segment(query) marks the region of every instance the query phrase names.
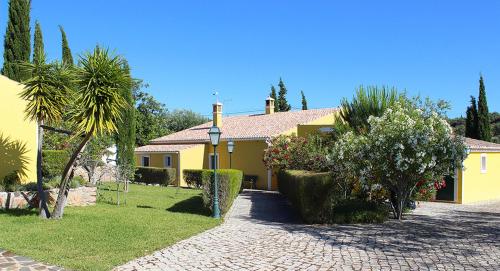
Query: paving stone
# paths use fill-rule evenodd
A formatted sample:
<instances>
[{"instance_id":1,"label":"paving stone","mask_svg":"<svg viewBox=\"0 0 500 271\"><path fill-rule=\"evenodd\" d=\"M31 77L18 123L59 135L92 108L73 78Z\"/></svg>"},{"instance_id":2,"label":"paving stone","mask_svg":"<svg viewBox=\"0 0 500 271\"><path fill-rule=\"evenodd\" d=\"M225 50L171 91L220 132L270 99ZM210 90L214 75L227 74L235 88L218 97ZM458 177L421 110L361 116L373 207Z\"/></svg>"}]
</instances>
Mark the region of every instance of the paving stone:
<instances>
[{"instance_id":1,"label":"paving stone","mask_svg":"<svg viewBox=\"0 0 500 271\"><path fill-rule=\"evenodd\" d=\"M64 269L54 266L47 265L40 263L36 262L26 257L18 256L13 253L8 251L0 250L0 270L4 270L8 271L12 270L15 271L20 270L20 271L43 270L62 270Z\"/></svg>"},{"instance_id":2,"label":"paving stone","mask_svg":"<svg viewBox=\"0 0 500 271\"><path fill-rule=\"evenodd\" d=\"M383 224L359 225L302 225L288 204L278 193L246 190L235 201L223 224L217 227L144 257L131 261L115 270L148 270L152 269L181 270L342 270L469 270L477 269L500 270L500 202L475 205L461 205L442 203L421 203L418 208L403 221L391 220Z\"/></svg>"}]
</instances>

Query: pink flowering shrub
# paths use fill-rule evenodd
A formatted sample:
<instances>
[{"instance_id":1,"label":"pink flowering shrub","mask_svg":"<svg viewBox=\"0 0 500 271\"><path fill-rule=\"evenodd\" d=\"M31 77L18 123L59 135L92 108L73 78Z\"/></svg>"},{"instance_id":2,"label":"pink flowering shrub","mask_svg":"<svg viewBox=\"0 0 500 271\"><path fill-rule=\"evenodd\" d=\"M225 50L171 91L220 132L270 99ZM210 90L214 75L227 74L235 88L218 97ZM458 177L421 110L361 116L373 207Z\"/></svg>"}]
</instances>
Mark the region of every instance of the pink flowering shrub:
<instances>
[{"instance_id":1,"label":"pink flowering shrub","mask_svg":"<svg viewBox=\"0 0 500 271\"><path fill-rule=\"evenodd\" d=\"M321 138L317 136L311 136L307 138L301 137L294 135L280 135L268 141L268 147L264 152L263 161L266 167L281 170L285 169L302 170L306 170L319 172L328 170L328 162L326 153L328 148Z\"/></svg>"}]
</instances>

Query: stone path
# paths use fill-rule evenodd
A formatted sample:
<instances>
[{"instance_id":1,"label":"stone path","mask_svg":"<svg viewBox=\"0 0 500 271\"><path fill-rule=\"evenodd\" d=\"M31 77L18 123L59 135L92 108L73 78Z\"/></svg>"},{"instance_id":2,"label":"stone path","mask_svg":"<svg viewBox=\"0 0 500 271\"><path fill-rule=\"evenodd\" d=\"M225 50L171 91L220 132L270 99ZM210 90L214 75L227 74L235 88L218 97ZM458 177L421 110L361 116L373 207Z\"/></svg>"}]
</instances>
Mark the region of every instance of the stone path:
<instances>
[{"instance_id":1,"label":"stone path","mask_svg":"<svg viewBox=\"0 0 500 271\"><path fill-rule=\"evenodd\" d=\"M14 270L27 271L34 270L32 271L57 270L63 270L63 269L55 266L51 266L36 262L28 258L16 255L8 251L0 250L0 270L9 270L7 271Z\"/></svg>"},{"instance_id":2,"label":"stone path","mask_svg":"<svg viewBox=\"0 0 500 271\"><path fill-rule=\"evenodd\" d=\"M281 196L277 193L257 191L246 191L238 197L224 224L145 257L137 259L115 269L118 270L500 270L500 202L483 205L457 205L442 203L424 203L404 222L392 221L376 225L357 225L313 226L298 224L297 219Z\"/></svg>"}]
</instances>

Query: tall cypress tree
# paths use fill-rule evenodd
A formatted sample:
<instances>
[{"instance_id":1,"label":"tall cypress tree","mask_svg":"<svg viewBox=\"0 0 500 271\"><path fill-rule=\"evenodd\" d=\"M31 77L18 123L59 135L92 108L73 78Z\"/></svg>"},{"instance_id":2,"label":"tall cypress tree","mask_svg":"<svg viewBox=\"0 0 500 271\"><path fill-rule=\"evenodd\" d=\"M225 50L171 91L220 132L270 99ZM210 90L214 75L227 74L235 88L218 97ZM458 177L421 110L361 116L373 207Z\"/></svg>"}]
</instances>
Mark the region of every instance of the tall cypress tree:
<instances>
[{"instance_id":1,"label":"tall cypress tree","mask_svg":"<svg viewBox=\"0 0 500 271\"><path fill-rule=\"evenodd\" d=\"M62 41L62 62L67 65L69 66L73 66L74 65L74 61L72 55L71 50L69 47L65 31L61 25L59 25L60 33L61 31Z\"/></svg>"},{"instance_id":2,"label":"tall cypress tree","mask_svg":"<svg viewBox=\"0 0 500 271\"><path fill-rule=\"evenodd\" d=\"M42 32L41 27L38 21L36 21L35 26L34 39L33 58L32 62L35 63L35 61L37 61L41 59L39 55L44 54L44 45Z\"/></svg>"},{"instance_id":3,"label":"tall cypress tree","mask_svg":"<svg viewBox=\"0 0 500 271\"><path fill-rule=\"evenodd\" d=\"M470 106L468 108L467 106L466 117L465 132L465 136L470 138L477 139L479 138L478 133L478 113L477 109L476 100L474 96L471 96Z\"/></svg>"},{"instance_id":4,"label":"tall cypress tree","mask_svg":"<svg viewBox=\"0 0 500 271\"><path fill-rule=\"evenodd\" d=\"M120 93L124 99L125 99L129 106L123 111L121 123L118 126L118 130L115 139L117 150L117 164L120 166L128 166L133 167L135 164L134 153L136 137L136 129L135 106L135 101L133 97L133 88L132 84L128 87L120 90ZM130 69L128 63L126 63L123 68L126 72L130 74Z\"/></svg>"},{"instance_id":5,"label":"tall cypress tree","mask_svg":"<svg viewBox=\"0 0 500 271\"><path fill-rule=\"evenodd\" d=\"M482 75L480 76L479 85L478 110L478 136L480 140L491 141L491 131L489 113L486 96L484 83Z\"/></svg>"},{"instance_id":6,"label":"tall cypress tree","mask_svg":"<svg viewBox=\"0 0 500 271\"><path fill-rule=\"evenodd\" d=\"M278 100L277 99L276 89L275 89L274 85L271 85L271 88L270 97L274 99L275 103L275 112L279 112L279 107L277 105Z\"/></svg>"},{"instance_id":7,"label":"tall cypress tree","mask_svg":"<svg viewBox=\"0 0 500 271\"><path fill-rule=\"evenodd\" d=\"M279 85L278 83L279 89L277 103L280 113L281 112L289 111L291 108L291 107L286 98L287 90L285 85L281 78L280 77Z\"/></svg>"},{"instance_id":8,"label":"tall cypress tree","mask_svg":"<svg viewBox=\"0 0 500 271\"><path fill-rule=\"evenodd\" d=\"M308 109L307 102L306 98L303 91L301 91L302 105L302 110L306 110Z\"/></svg>"},{"instance_id":9,"label":"tall cypress tree","mask_svg":"<svg viewBox=\"0 0 500 271\"><path fill-rule=\"evenodd\" d=\"M19 62L29 62L30 60L31 45L30 24L30 10L31 0L9 0L9 12L6 32L4 40L4 61L2 70L2 74L16 81L21 81L28 78L29 75L22 71L18 65L15 65Z\"/></svg>"}]
</instances>

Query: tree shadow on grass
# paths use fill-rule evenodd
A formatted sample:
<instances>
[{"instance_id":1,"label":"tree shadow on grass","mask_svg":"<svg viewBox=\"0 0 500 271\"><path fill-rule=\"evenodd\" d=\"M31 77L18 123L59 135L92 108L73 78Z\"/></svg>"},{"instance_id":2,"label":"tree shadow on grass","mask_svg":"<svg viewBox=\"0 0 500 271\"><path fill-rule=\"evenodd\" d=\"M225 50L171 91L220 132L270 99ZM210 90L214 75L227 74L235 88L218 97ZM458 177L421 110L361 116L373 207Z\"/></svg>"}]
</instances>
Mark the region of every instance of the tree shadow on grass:
<instances>
[{"instance_id":1,"label":"tree shadow on grass","mask_svg":"<svg viewBox=\"0 0 500 271\"><path fill-rule=\"evenodd\" d=\"M178 202L172 206L166 209L167 211L181 213L187 213L208 216L210 216L211 213L209 209L204 207L203 200L201 195L197 195L182 201Z\"/></svg>"}]
</instances>

